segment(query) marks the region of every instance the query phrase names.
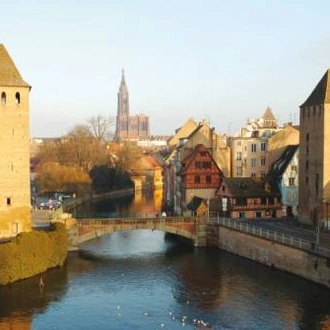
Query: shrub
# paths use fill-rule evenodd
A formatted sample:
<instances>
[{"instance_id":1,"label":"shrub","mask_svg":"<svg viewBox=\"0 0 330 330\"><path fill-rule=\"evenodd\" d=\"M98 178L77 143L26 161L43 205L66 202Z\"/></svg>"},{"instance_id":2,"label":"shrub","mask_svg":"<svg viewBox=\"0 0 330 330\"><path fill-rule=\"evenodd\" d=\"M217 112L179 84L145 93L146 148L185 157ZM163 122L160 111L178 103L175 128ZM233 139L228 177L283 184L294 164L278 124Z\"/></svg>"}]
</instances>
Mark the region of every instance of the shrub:
<instances>
[{"instance_id":1,"label":"shrub","mask_svg":"<svg viewBox=\"0 0 330 330\"><path fill-rule=\"evenodd\" d=\"M65 226L59 223L56 223L52 225L51 231L47 232L39 230L33 230L30 232L22 232L9 242L0 245L0 285L5 285L16 281L22 279L34 276L47 270L47 269L63 265L66 258L68 249L67 242L67 232Z\"/></svg>"}]
</instances>

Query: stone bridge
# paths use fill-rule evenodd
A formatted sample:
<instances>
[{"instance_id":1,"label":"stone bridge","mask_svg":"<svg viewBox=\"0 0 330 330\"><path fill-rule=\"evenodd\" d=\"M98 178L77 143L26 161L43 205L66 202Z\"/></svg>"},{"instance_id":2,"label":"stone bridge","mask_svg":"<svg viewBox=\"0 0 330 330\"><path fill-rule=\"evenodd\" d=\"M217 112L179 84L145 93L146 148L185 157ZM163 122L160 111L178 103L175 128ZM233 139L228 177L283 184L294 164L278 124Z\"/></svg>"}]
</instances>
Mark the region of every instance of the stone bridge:
<instances>
[{"instance_id":1,"label":"stone bridge","mask_svg":"<svg viewBox=\"0 0 330 330\"><path fill-rule=\"evenodd\" d=\"M134 230L143 229L157 230L177 235L189 240L196 246L206 246L207 234L207 223L205 219L190 217L172 217L158 218L120 218L98 219L71 219L70 224L67 223L67 225L69 236L69 250L78 250L81 243L92 239L118 231Z\"/></svg>"}]
</instances>

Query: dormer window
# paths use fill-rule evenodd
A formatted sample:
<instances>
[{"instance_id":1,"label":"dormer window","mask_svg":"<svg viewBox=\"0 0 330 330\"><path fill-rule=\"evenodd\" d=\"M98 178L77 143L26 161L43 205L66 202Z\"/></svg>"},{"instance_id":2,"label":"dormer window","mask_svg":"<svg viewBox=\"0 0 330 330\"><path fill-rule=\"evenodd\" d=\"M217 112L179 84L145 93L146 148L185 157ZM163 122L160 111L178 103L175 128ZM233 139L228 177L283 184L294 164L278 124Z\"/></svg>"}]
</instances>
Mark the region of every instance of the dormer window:
<instances>
[{"instance_id":1,"label":"dormer window","mask_svg":"<svg viewBox=\"0 0 330 330\"><path fill-rule=\"evenodd\" d=\"M1 97L1 102L2 104L6 104L6 93L4 92L2 92Z\"/></svg>"},{"instance_id":2,"label":"dormer window","mask_svg":"<svg viewBox=\"0 0 330 330\"><path fill-rule=\"evenodd\" d=\"M15 96L15 100L16 104L20 104L20 93L18 92L16 92Z\"/></svg>"}]
</instances>

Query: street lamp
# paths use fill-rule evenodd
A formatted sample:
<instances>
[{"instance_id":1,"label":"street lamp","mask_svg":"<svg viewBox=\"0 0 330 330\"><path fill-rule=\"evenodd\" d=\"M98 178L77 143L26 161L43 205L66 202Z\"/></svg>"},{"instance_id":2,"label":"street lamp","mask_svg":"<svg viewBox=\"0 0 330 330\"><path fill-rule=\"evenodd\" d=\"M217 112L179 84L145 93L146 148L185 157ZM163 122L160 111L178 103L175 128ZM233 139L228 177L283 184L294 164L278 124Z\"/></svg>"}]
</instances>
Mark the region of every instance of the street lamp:
<instances>
[{"instance_id":1,"label":"street lamp","mask_svg":"<svg viewBox=\"0 0 330 330\"><path fill-rule=\"evenodd\" d=\"M315 251L318 251L319 241L319 237L320 231L319 227L316 227L316 238L315 247Z\"/></svg>"}]
</instances>

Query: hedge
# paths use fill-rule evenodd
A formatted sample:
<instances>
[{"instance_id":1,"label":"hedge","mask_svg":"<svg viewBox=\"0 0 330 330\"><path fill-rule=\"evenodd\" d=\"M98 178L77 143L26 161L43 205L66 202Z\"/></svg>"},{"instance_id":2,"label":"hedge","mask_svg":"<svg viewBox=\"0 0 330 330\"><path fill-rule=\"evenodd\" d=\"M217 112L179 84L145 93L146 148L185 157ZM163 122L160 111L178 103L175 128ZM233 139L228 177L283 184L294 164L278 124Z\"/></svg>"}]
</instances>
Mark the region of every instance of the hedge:
<instances>
[{"instance_id":1,"label":"hedge","mask_svg":"<svg viewBox=\"0 0 330 330\"><path fill-rule=\"evenodd\" d=\"M67 231L64 225L60 223L55 223L51 225L51 230L47 232L40 230L33 230L30 232L22 232L9 242L0 245L0 285L4 285L23 279L34 276L54 267L61 266L64 264L68 251L68 244Z\"/></svg>"}]
</instances>

